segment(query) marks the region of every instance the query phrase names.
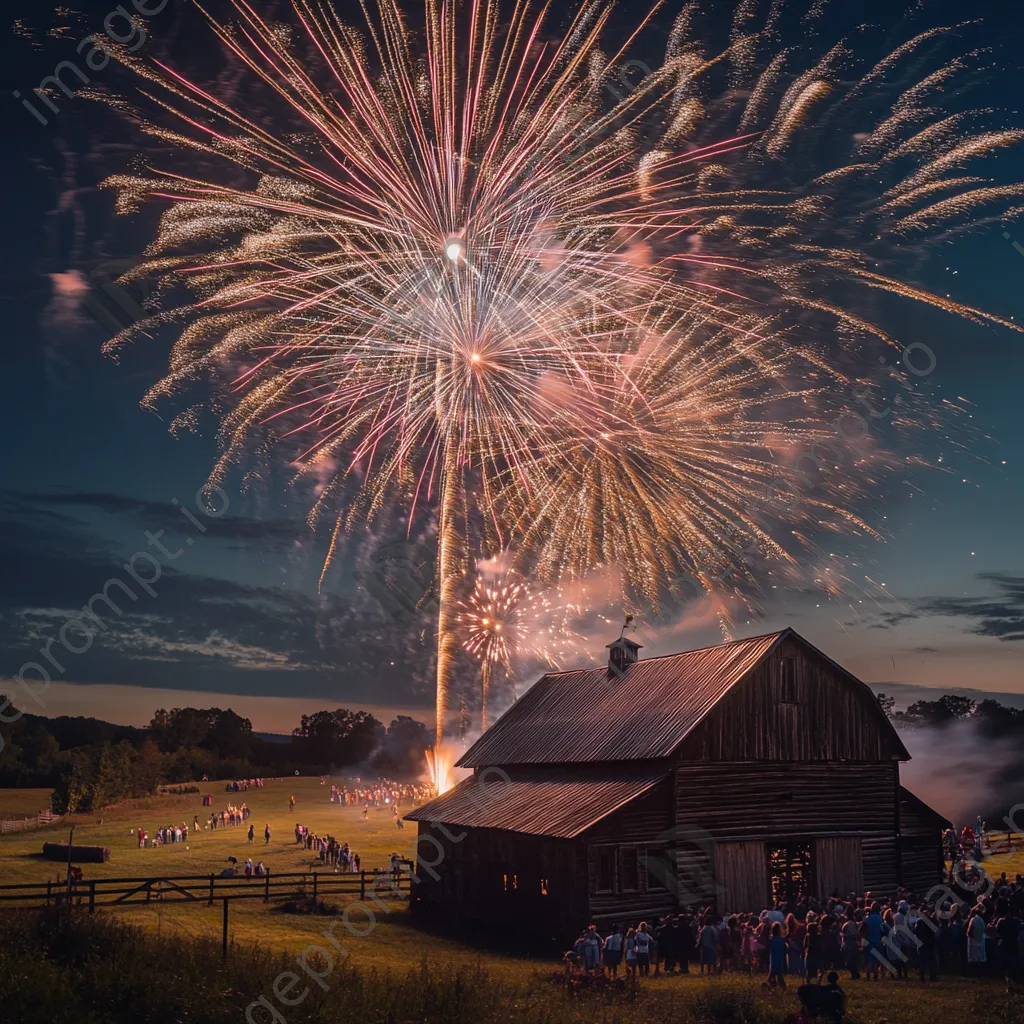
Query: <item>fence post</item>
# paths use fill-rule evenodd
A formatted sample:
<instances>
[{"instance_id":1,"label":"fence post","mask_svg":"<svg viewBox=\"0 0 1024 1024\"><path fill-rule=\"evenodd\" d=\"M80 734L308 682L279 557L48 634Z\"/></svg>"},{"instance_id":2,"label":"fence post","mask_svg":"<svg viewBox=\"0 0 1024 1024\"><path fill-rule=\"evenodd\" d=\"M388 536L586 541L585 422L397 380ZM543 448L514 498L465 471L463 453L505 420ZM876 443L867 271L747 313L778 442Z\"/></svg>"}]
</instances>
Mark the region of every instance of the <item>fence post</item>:
<instances>
[{"instance_id":1,"label":"fence post","mask_svg":"<svg viewBox=\"0 0 1024 1024\"><path fill-rule=\"evenodd\" d=\"M152 879L147 880L146 891L146 901L148 902L151 900L152 892Z\"/></svg>"},{"instance_id":2,"label":"fence post","mask_svg":"<svg viewBox=\"0 0 1024 1024\"><path fill-rule=\"evenodd\" d=\"M365 900L365 887L366 875L365 871L360 871L360 899L361 901Z\"/></svg>"},{"instance_id":3,"label":"fence post","mask_svg":"<svg viewBox=\"0 0 1024 1024\"><path fill-rule=\"evenodd\" d=\"M90 889L89 894L89 912L90 914L94 913L95 905L95 893L96 883L93 879L89 884Z\"/></svg>"},{"instance_id":4,"label":"fence post","mask_svg":"<svg viewBox=\"0 0 1024 1024\"><path fill-rule=\"evenodd\" d=\"M270 876L270 871L267 869L265 877L265 885L264 902L267 903L269 902Z\"/></svg>"},{"instance_id":5,"label":"fence post","mask_svg":"<svg viewBox=\"0 0 1024 1024\"><path fill-rule=\"evenodd\" d=\"M222 951L222 956L226 960L228 952L228 931L229 911L228 907L229 901L227 897L223 898Z\"/></svg>"},{"instance_id":6,"label":"fence post","mask_svg":"<svg viewBox=\"0 0 1024 1024\"><path fill-rule=\"evenodd\" d=\"M50 907L51 899L51 895L52 883L49 879L47 882L47 886L46 905Z\"/></svg>"},{"instance_id":7,"label":"fence post","mask_svg":"<svg viewBox=\"0 0 1024 1024\"><path fill-rule=\"evenodd\" d=\"M212 872L209 879L209 896L208 905L213 905L214 901L215 876Z\"/></svg>"},{"instance_id":8,"label":"fence post","mask_svg":"<svg viewBox=\"0 0 1024 1024\"><path fill-rule=\"evenodd\" d=\"M313 885L312 898L315 905L318 898L318 875L314 870L313 875Z\"/></svg>"}]
</instances>

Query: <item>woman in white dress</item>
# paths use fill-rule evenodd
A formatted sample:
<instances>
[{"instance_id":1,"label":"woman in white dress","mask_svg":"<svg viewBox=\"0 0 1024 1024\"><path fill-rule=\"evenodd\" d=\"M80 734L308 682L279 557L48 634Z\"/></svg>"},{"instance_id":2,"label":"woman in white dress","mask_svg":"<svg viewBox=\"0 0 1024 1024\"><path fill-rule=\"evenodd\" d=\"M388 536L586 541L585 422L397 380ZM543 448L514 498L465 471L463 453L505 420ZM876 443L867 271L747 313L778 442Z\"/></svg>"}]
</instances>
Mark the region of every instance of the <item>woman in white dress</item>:
<instances>
[{"instance_id":1,"label":"woman in white dress","mask_svg":"<svg viewBox=\"0 0 1024 1024\"><path fill-rule=\"evenodd\" d=\"M980 965L986 963L987 957L986 945L987 941L987 929L986 922L979 907L975 906L972 910L969 917L966 930L967 940L967 955L968 963ZM980 967L969 968L972 973L980 973Z\"/></svg>"}]
</instances>

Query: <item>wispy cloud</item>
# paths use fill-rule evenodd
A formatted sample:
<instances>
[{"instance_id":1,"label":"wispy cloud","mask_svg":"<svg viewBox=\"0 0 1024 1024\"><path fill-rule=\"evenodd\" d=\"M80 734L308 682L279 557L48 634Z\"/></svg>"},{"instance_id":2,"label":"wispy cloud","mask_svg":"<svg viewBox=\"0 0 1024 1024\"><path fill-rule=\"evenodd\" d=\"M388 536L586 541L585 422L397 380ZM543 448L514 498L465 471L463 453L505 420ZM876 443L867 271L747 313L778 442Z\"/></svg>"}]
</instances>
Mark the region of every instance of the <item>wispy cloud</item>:
<instances>
[{"instance_id":1,"label":"wispy cloud","mask_svg":"<svg viewBox=\"0 0 1024 1024\"><path fill-rule=\"evenodd\" d=\"M365 593L319 594L294 586L266 585L207 574L212 565L204 535L179 558L163 562L153 597L136 588L134 600L115 590L120 614L104 616L106 628L93 637L87 652L64 658L63 679L80 683L103 683L331 699L408 705L429 691L433 642L429 630L395 620ZM143 530L156 530L146 514L167 509L154 503L97 499L88 507L132 510L139 518L118 543L98 538L84 521L51 513L35 516L31 504L6 502L0 513L0 627L0 676L14 674L23 663L40 660L40 651L113 578L124 578L125 542L145 549ZM236 518L220 536L245 536L257 531L252 521ZM279 523L268 528L267 536L284 538L292 530ZM75 629L76 644L82 643L83 630ZM339 672L343 672L344 686L339 694ZM211 526L224 520L205 519Z\"/></svg>"},{"instance_id":2,"label":"wispy cloud","mask_svg":"<svg viewBox=\"0 0 1024 1024\"><path fill-rule=\"evenodd\" d=\"M928 617L945 617L968 620L964 631L972 635L992 637L1002 641L1024 641L1024 577L1000 573L982 573L977 575L978 580L989 585L992 594L979 596L931 597L904 601L904 607L898 610L881 612L870 628L889 629L906 622ZM917 649L921 653L931 652L931 648Z\"/></svg>"},{"instance_id":3,"label":"wispy cloud","mask_svg":"<svg viewBox=\"0 0 1024 1024\"><path fill-rule=\"evenodd\" d=\"M7 507L33 517L42 514L69 523L71 517L52 511L59 508L87 510L137 521L142 529L154 530L163 529L175 533L191 531L189 523L184 519L180 508L169 502L157 502L104 492L8 492L3 496ZM310 533L305 521L281 517L261 519L237 515L225 515L203 519L206 539L289 548L293 546L298 538Z\"/></svg>"}]
</instances>

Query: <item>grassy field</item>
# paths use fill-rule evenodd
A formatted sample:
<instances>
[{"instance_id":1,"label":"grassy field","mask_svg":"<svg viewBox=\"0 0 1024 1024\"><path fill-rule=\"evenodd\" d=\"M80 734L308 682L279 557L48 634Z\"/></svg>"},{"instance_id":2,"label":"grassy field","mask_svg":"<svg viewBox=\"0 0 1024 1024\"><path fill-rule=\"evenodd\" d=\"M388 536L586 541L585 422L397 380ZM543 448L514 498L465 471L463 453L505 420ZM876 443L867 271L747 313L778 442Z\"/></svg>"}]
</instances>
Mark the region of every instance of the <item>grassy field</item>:
<instances>
[{"instance_id":1,"label":"grassy field","mask_svg":"<svg viewBox=\"0 0 1024 1024\"><path fill-rule=\"evenodd\" d=\"M263 948L234 948L223 961L216 943L193 934L161 935L130 929L122 915L110 914L59 916L24 912L0 927L0 980L5 1024L115 1024L144 1021L150 1024L225 1024L242 1020L291 1022L364 1021L379 1024L618 1024L627 1019L651 1024L782 1024L798 1008L794 989L766 994L757 980L733 974L709 979L692 975L643 979L633 991L573 994L552 981L562 976L554 964L515 967L492 956L463 964L426 942L417 961L370 970L358 956L343 957L333 951L330 961L311 952L306 962L319 981L293 958L278 957ZM996 982L951 979L925 985L917 981L845 984L850 1024L1022 1024L1024 999L1006 994ZM275 999L280 981L292 978L297 984L292 1009Z\"/></svg>"},{"instance_id":2,"label":"grassy field","mask_svg":"<svg viewBox=\"0 0 1024 1024\"><path fill-rule=\"evenodd\" d=\"M47 789L6 789L0 788L0 819L30 817L49 807L51 791Z\"/></svg>"},{"instance_id":3,"label":"grassy field","mask_svg":"<svg viewBox=\"0 0 1024 1024\"><path fill-rule=\"evenodd\" d=\"M74 818L76 843L110 846L112 859L105 865L85 865L86 878L220 872L229 856L262 858L272 872L320 869L319 860L295 845L293 831L296 820L320 834L329 832L359 851L364 869L385 866L392 851L408 857L414 852L415 827L397 830L390 809L372 810L364 823L359 810L329 803L329 785L321 786L318 779L269 781L263 789L228 795L219 783L202 787L213 794L215 810L229 800L250 805L258 838L254 848L247 845L247 825L202 832L185 843L139 850L133 831L141 825L152 834L159 826L209 817L199 794L153 798ZM545 980L557 966L557 949L528 953L504 940L500 929L480 942L422 931L401 902L377 909L372 927L367 927L365 914L353 918L365 935L338 931L349 954L346 968L394 977L422 969L466 972L467 977L482 969L511 987L508 997L528 1005L534 993L552 988ZM853 1016L863 1022L951 1024L1022 1021L1023 999L1006 1000L998 983L955 978L926 986L913 982L845 983ZM650 999L649 1020L677 1013L676 1020L719 1020L712 1011L698 1018L683 1008L722 998L752 1001L765 1020L780 1019L796 1008L795 994L767 995L760 992L760 980L734 976L708 982L694 977L654 978L644 983L644 999ZM232 904L229 929L236 956L257 945L279 956L294 956L310 945L319 943L328 919L286 915L253 899ZM95 915L141 926L147 933L175 942L220 941L221 909L200 903L174 904L155 902ZM0 880L5 883L54 879L61 867L38 856L43 842L67 840L68 823L58 827L0 836ZM46 795L38 790L0 793L0 806L38 809ZM1024 853L1003 862L995 858L990 871L1024 872ZM565 1016L545 1005L538 1020L555 1021ZM261 832L269 821L272 841L265 846ZM297 809L289 813L288 795L296 795Z\"/></svg>"},{"instance_id":4,"label":"grassy field","mask_svg":"<svg viewBox=\"0 0 1024 1024\"><path fill-rule=\"evenodd\" d=\"M202 806L201 794L158 797L132 801L90 815L73 815L56 827L0 836L0 856L5 883L54 880L62 866L39 857L43 842L65 842L71 824L75 824L74 844L108 846L112 855L106 864L86 865L87 877L126 877L167 874L181 875L219 873L229 857L261 859L275 873L301 871L320 864L319 859L295 843L294 828L297 821L318 834L331 834L357 851L366 870L386 866L393 851L407 857L413 852L416 828L397 829L390 807L371 809L365 823L359 809L330 803L330 783L321 786L318 777L267 781L264 788L229 794L224 791L224 783L202 784L202 790L213 794L213 810L221 810L227 803L246 804L253 810L249 821L255 826L256 842L250 847L246 837L248 824L195 833L192 826L195 815L203 825L211 810ZM189 842L139 849L135 833L140 826L153 836L157 828L185 823L189 824ZM18 802L35 810L49 801L43 790L0 791L0 805ZM270 845L264 844L264 826L269 823L272 835ZM289 812L289 795L296 796L296 811ZM16 801L5 798L3 793L20 793Z\"/></svg>"},{"instance_id":5,"label":"grassy field","mask_svg":"<svg viewBox=\"0 0 1024 1024\"><path fill-rule=\"evenodd\" d=\"M218 874L230 857L262 859L272 873L323 870L318 857L294 843L294 827L297 821L318 834L332 834L359 853L365 870L387 866L392 851L409 858L415 853L415 824L399 831L389 808L371 809L364 823L361 810L330 803L330 781L321 787L319 778L268 780L264 787L236 794L224 793L224 783L203 784L202 791L214 793L214 810L231 802L250 806L257 840L251 847L246 839L247 825L205 831L193 837L191 829L194 814L203 822L211 813L201 804L201 793L133 801L95 814L71 816L59 826L0 836L0 873L4 884L52 880L64 874L63 866L40 857L43 842L66 842L70 823L75 824L74 843L109 846L112 855L108 863L83 865L86 878ZM389 912L378 910L374 927L366 936L346 935L346 944L359 964L381 970L417 964L426 952L468 969L481 957L477 948L436 935L426 936L413 924L404 902L388 902ZM323 919L286 915L268 908L259 900L234 901L230 913L230 939L241 947L258 943L280 953L301 951L324 929ZM119 917L163 935L221 937L221 907L153 902L115 911ZM142 826L152 835L158 827L184 821L190 824L189 842L139 850L134 830ZM493 954L515 976L528 976L545 961L498 948ZM263 828L269 822L273 836L269 845L264 843ZM289 813L289 795L296 796L296 810Z\"/></svg>"}]
</instances>

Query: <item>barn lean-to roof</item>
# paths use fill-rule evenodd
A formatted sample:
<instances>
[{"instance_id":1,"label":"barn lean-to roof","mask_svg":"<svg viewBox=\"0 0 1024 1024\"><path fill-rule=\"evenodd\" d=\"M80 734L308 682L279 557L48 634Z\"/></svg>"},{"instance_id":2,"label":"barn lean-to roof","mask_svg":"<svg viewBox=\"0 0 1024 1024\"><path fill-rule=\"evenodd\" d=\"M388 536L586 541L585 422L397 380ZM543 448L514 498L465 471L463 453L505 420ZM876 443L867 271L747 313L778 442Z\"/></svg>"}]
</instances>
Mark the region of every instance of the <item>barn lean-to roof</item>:
<instances>
[{"instance_id":1,"label":"barn lean-to roof","mask_svg":"<svg viewBox=\"0 0 1024 1024\"><path fill-rule=\"evenodd\" d=\"M933 829L943 830L952 827L952 822L942 815L904 786L900 786L901 833Z\"/></svg>"},{"instance_id":2,"label":"barn lean-to roof","mask_svg":"<svg viewBox=\"0 0 1024 1024\"><path fill-rule=\"evenodd\" d=\"M666 759L732 688L754 670L785 640L793 637L875 701L867 686L789 628L778 632L678 654L639 660L620 675L609 673L606 667L546 674L489 729L457 762L459 767L480 768L493 765L548 764ZM909 759L909 754L879 707L880 726L889 730L898 759Z\"/></svg>"},{"instance_id":3,"label":"barn lean-to roof","mask_svg":"<svg viewBox=\"0 0 1024 1024\"><path fill-rule=\"evenodd\" d=\"M406 820L441 823L447 826L505 829L527 834L569 839L574 838L627 803L640 796L667 777L666 771L653 770L648 766L517 769L509 771L487 770L466 779L445 794L420 806L405 816Z\"/></svg>"}]
</instances>

